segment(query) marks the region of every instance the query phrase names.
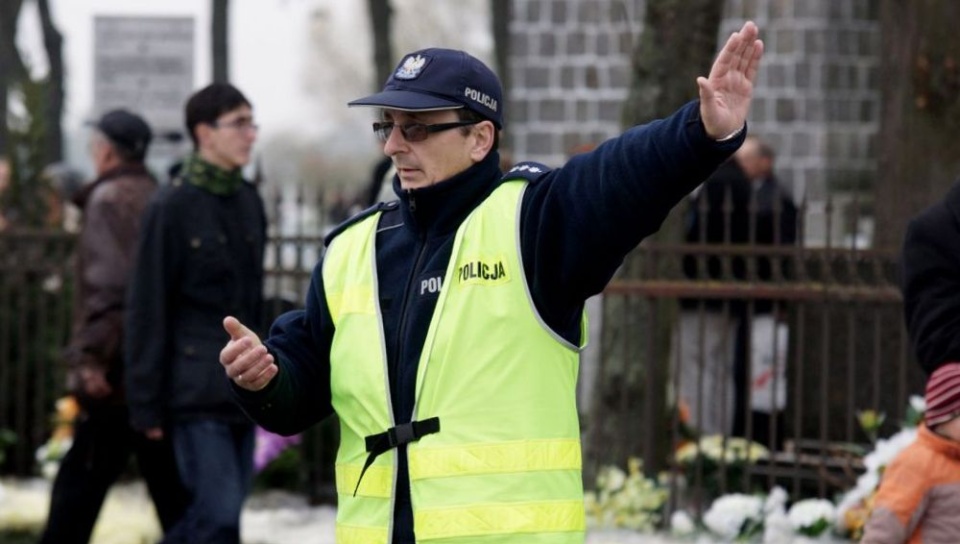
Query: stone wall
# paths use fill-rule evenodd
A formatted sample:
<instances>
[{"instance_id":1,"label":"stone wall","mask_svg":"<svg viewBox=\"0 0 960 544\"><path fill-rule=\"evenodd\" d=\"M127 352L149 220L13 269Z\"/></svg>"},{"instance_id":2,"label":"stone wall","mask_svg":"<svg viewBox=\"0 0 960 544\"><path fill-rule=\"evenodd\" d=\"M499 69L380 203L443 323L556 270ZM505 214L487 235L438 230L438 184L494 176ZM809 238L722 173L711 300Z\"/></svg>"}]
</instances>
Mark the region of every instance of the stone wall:
<instances>
[{"instance_id":1,"label":"stone wall","mask_svg":"<svg viewBox=\"0 0 960 544\"><path fill-rule=\"evenodd\" d=\"M806 199L808 206L806 237L810 244L823 243L827 237L825 205L829 193L838 211L850 212L851 193L871 188L875 167L875 142L879 113L879 0L727 0L718 46L748 18L759 24L766 48L750 118L751 132L769 141L778 152L777 173L798 202ZM507 144L518 159L535 160L554 166L564 163L568 151L578 145L598 142L621 133L620 112L629 84L629 57L643 23L645 2L641 0L515 0L511 32L511 86L507 102ZM845 222L838 216L833 219L830 237L836 243L844 233Z\"/></svg>"},{"instance_id":2,"label":"stone wall","mask_svg":"<svg viewBox=\"0 0 960 544\"><path fill-rule=\"evenodd\" d=\"M826 200L829 194L834 203L834 214L829 234L831 243L843 242L848 233L846 217L856 213L852 195L859 191L869 193L876 170L875 136L878 130L880 96L878 80L880 53L879 0L727 0L721 35L725 37L750 18L760 26L766 49L749 121L752 132L770 142L778 153L776 168L781 181L793 194L797 202L807 200L806 235L808 243L816 245L827 242ZM861 224L858 230L869 229L869 225Z\"/></svg>"},{"instance_id":3,"label":"stone wall","mask_svg":"<svg viewBox=\"0 0 960 544\"><path fill-rule=\"evenodd\" d=\"M628 90L630 52L642 26L645 0L514 0L511 27L510 88L507 101L507 145L517 159L538 161L551 166L560 166L571 149L584 144L594 144L619 134L621 107Z\"/></svg>"}]
</instances>

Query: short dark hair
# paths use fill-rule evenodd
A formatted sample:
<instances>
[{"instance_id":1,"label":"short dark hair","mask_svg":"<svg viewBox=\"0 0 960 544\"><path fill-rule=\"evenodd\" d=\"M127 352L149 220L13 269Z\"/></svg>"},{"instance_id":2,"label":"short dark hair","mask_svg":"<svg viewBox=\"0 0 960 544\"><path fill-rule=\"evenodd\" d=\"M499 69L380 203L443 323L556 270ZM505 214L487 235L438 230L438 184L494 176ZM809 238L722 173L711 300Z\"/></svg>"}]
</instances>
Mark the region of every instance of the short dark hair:
<instances>
[{"instance_id":1,"label":"short dark hair","mask_svg":"<svg viewBox=\"0 0 960 544\"><path fill-rule=\"evenodd\" d=\"M472 110L464 108L461 108L456 110L459 121L470 121L474 122L489 121L494 124L494 139L491 151L497 151L499 146L500 138L500 129L497 128L497 124L490 119ZM461 132L465 135L469 133L470 127L466 126L467 127L461 127Z\"/></svg>"},{"instance_id":2,"label":"short dark hair","mask_svg":"<svg viewBox=\"0 0 960 544\"><path fill-rule=\"evenodd\" d=\"M222 115L244 105L252 108L250 101L235 87L227 83L213 83L195 92L186 103L185 110L186 127L196 149L198 145L195 129L198 124L213 124Z\"/></svg>"}]
</instances>

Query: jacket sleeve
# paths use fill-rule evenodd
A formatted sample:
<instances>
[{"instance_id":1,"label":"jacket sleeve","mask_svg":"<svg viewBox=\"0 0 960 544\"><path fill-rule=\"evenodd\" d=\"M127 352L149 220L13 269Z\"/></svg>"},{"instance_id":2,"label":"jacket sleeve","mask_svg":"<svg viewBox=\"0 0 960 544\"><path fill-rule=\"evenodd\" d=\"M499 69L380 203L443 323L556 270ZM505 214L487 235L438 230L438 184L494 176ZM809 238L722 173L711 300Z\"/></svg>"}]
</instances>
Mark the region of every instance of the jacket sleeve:
<instances>
[{"instance_id":1,"label":"jacket sleeve","mask_svg":"<svg viewBox=\"0 0 960 544\"><path fill-rule=\"evenodd\" d=\"M170 305L176 298L176 272L180 267L181 253L177 247L177 235L168 200L156 198L150 204L142 223L136 259L128 292L125 343L125 383L132 427L140 431L164 425L164 392L169 382L171 350L169 338L171 332Z\"/></svg>"},{"instance_id":2,"label":"jacket sleeve","mask_svg":"<svg viewBox=\"0 0 960 544\"><path fill-rule=\"evenodd\" d=\"M269 336L264 342L279 368L277 376L261 391L251 392L233 385L232 389L242 409L263 428L282 435L290 435L303 431L332 413L330 381L330 351L334 330L332 319L326 304L321 273L322 261L315 267L303 310L292 311L282 315L273 323Z\"/></svg>"},{"instance_id":3,"label":"jacket sleeve","mask_svg":"<svg viewBox=\"0 0 960 544\"><path fill-rule=\"evenodd\" d=\"M929 374L944 363L960 360L960 259L955 240L956 231L944 224L940 219L948 217L948 211L942 206L933 209L941 213L921 215L910 223L907 229L901 259L901 285L904 301L905 320L911 343L921 367Z\"/></svg>"},{"instance_id":4,"label":"jacket sleeve","mask_svg":"<svg viewBox=\"0 0 960 544\"><path fill-rule=\"evenodd\" d=\"M80 271L84 288L78 322L65 356L68 366L91 365L107 371L115 364L121 353L124 305L129 275L137 239L133 234L139 225L137 210L123 208L122 203L110 198L95 194L87 206L84 231L80 239L80 251L84 256L84 269Z\"/></svg>"},{"instance_id":5,"label":"jacket sleeve","mask_svg":"<svg viewBox=\"0 0 960 544\"><path fill-rule=\"evenodd\" d=\"M866 525L862 544L901 544L906 542L915 530L919 521L923 517L926 503L924 499L929 476L924 469L914 466L910 461L911 450L907 449L884 470L884 472L871 515Z\"/></svg>"},{"instance_id":6,"label":"jacket sleeve","mask_svg":"<svg viewBox=\"0 0 960 544\"><path fill-rule=\"evenodd\" d=\"M746 131L729 141L715 142L707 136L699 117L699 102L690 102L668 118L629 129L622 135L603 143L594 151L575 156L562 167L529 187L524 199L521 221L521 250L534 301L548 323L568 325L576 321L584 300L604 288L626 256L645 237L657 231L671 209L714 171L742 142Z\"/></svg>"}]
</instances>

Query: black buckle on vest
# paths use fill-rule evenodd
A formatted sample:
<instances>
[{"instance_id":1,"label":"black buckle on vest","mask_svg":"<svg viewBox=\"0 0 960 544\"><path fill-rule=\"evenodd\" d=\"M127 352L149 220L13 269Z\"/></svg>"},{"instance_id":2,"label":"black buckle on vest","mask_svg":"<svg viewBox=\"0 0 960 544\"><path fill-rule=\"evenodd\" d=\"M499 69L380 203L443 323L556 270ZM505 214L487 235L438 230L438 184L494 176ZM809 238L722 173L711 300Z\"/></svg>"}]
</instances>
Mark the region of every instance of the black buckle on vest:
<instances>
[{"instance_id":1,"label":"black buckle on vest","mask_svg":"<svg viewBox=\"0 0 960 544\"><path fill-rule=\"evenodd\" d=\"M415 421L395 426L381 433L365 437L366 450L368 455L355 488L354 495L355 497L365 473L379 455L396 447L412 442L417 441L424 436L439 432L440 428L439 417L434 417L420 421Z\"/></svg>"}]
</instances>

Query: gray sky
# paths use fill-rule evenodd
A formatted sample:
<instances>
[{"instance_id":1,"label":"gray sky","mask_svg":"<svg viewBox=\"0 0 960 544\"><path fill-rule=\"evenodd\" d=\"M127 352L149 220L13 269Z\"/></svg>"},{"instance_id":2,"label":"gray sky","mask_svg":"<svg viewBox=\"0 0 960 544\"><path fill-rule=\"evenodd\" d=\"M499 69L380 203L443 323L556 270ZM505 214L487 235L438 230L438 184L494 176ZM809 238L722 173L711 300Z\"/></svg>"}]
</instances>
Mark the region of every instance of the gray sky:
<instances>
[{"instance_id":1,"label":"gray sky","mask_svg":"<svg viewBox=\"0 0 960 544\"><path fill-rule=\"evenodd\" d=\"M365 2L337 0L230 0L230 78L253 102L263 142L281 136L328 143L331 147L363 147L368 154L376 144L366 129L372 116L368 109L348 109L344 103L373 89L372 48ZM78 130L93 111L93 28L95 16L137 16L194 17L195 36L194 89L203 86L210 80L210 0L50 0L53 17L64 38L66 78L65 134L83 134ZM434 45L465 49L489 62L493 46L489 31L488 0L395 0L394 45L397 53ZM24 3L18 39L22 53L36 74L44 74L47 69L34 2ZM84 146L74 140L66 142L70 160L76 164L85 163Z\"/></svg>"}]
</instances>

